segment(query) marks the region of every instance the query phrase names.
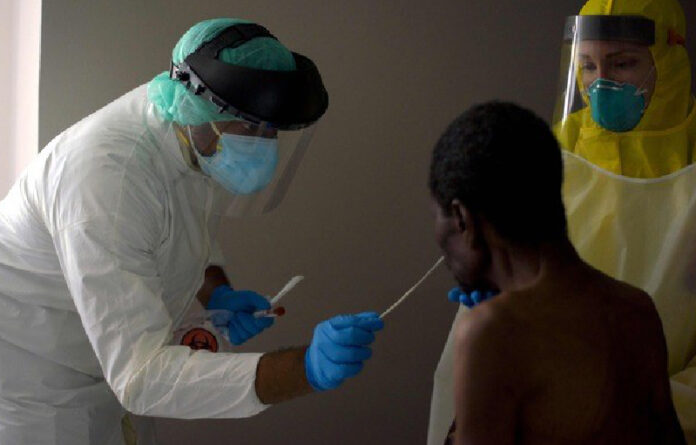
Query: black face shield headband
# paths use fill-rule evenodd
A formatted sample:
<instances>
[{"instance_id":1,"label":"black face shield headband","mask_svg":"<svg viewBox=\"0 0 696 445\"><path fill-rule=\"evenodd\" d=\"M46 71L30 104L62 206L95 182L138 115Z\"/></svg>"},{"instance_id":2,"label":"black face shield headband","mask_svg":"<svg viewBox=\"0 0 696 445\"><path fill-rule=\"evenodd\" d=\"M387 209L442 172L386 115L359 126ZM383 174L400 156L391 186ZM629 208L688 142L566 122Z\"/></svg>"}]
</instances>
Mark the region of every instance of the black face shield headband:
<instances>
[{"instance_id":1,"label":"black face shield headband","mask_svg":"<svg viewBox=\"0 0 696 445\"><path fill-rule=\"evenodd\" d=\"M226 29L188 56L179 64L171 63L170 78L183 82L192 93L210 101L219 108L220 113L226 113L257 123L265 122L280 130L294 130L306 127L317 121L324 113L328 106L328 96L316 67L310 59L297 53L292 53L296 64L296 71L279 71L255 69L225 63L217 59L221 50L236 47L254 38L261 37L276 38L264 27L254 24L237 24Z\"/></svg>"},{"instance_id":2,"label":"black face shield headband","mask_svg":"<svg viewBox=\"0 0 696 445\"><path fill-rule=\"evenodd\" d=\"M564 29L564 42L591 40L601 40L630 42L650 46L655 44L655 23L651 20L641 16L624 16L591 15L587 16L571 16L567 18Z\"/></svg>"}]
</instances>

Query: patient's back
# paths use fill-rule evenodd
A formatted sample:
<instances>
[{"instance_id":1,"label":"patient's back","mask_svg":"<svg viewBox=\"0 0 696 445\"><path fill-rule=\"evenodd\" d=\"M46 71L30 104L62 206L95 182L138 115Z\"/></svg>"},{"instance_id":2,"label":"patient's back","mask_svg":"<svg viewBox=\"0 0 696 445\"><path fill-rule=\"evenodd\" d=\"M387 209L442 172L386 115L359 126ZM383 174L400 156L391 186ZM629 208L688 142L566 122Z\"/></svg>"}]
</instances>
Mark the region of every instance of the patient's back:
<instances>
[{"instance_id":1,"label":"patient's back","mask_svg":"<svg viewBox=\"0 0 696 445\"><path fill-rule=\"evenodd\" d=\"M640 290L610 278L584 264L566 273L550 274L544 277L533 287L513 294L505 294L491 302L516 324L514 340L519 369L525 390L519 413L518 443L529 444L651 444L682 443L671 403L665 342L659 317L649 296ZM677 438L673 440L666 438L672 434Z\"/></svg>"}]
</instances>

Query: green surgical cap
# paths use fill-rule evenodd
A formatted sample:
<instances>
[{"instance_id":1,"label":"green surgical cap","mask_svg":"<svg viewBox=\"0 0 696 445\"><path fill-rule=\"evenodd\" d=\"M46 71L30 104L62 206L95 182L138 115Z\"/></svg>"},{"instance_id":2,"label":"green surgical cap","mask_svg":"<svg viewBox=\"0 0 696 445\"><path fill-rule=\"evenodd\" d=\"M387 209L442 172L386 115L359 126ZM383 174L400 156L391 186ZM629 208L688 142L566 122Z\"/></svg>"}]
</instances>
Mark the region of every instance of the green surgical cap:
<instances>
[{"instance_id":1,"label":"green surgical cap","mask_svg":"<svg viewBox=\"0 0 696 445\"><path fill-rule=\"evenodd\" d=\"M199 125L207 122L235 120L230 114L220 113L217 107L207 100L195 95L188 91L183 83L169 78L169 72L165 70L148 83L148 99L157 109L164 120L184 125ZM226 48L220 52L219 59L224 62L249 68L280 71L291 71L296 69L294 58L290 50L272 37L258 37L234 48ZM199 22L188 30L177 43L172 53L172 61L177 64L225 29L233 25L251 22L232 18L219 18Z\"/></svg>"}]
</instances>

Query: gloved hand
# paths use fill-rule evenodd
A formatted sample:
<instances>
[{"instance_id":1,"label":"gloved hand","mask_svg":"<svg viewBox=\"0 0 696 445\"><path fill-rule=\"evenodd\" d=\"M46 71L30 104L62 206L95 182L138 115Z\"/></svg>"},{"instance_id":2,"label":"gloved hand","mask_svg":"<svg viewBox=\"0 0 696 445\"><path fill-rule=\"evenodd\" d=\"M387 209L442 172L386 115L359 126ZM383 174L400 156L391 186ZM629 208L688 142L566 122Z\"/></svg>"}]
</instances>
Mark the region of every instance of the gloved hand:
<instances>
[{"instance_id":1,"label":"gloved hand","mask_svg":"<svg viewBox=\"0 0 696 445\"><path fill-rule=\"evenodd\" d=\"M475 290L469 293L462 291L458 286L449 291L448 295L448 299L453 302L460 303L469 308L471 308L493 297L499 293L491 290L483 291Z\"/></svg>"},{"instance_id":2,"label":"gloved hand","mask_svg":"<svg viewBox=\"0 0 696 445\"><path fill-rule=\"evenodd\" d=\"M357 375L363 367L363 361L367 360L372 354L371 349L367 346L375 340L374 332L381 330L384 325L378 314L374 312L365 312L355 315L339 315L317 325L314 331L313 339L305 355L305 366L307 379L312 387L318 391L337 388L347 378Z\"/></svg>"},{"instance_id":3,"label":"gloved hand","mask_svg":"<svg viewBox=\"0 0 696 445\"><path fill-rule=\"evenodd\" d=\"M270 304L267 299L255 292L246 290L242 291L235 291L227 285L221 285L215 288L206 307L207 310L225 310L230 311L229 317L222 317L227 324L229 339L234 345L240 345L273 324L274 319L270 317L254 317L253 313L260 310L270 309ZM212 324L216 324L214 318Z\"/></svg>"}]
</instances>

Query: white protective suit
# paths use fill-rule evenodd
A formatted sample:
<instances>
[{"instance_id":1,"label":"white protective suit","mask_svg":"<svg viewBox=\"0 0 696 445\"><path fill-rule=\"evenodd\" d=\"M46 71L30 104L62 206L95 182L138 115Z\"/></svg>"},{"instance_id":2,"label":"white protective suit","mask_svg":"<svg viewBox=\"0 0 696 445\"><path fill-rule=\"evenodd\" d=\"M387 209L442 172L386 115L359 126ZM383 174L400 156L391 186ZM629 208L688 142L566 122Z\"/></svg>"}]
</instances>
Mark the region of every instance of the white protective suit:
<instances>
[{"instance_id":1,"label":"white protective suit","mask_svg":"<svg viewBox=\"0 0 696 445\"><path fill-rule=\"evenodd\" d=\"M123 444L121 421L124 409L136 414L177 418L228 418L252 416L265 408L254 391L256 367L261 354L236 354L195 351L185 346L170 346L173 329L178 326L201 285L226 195L209 178L187 167L170 123L162 121L148 102L146 86L140 86L57 136L39 155L0 204L0 444Z\"/></svg>"},{"instance_id":2,"label":"white protective suit","mask_svg":"<svg viewBox=\"0 0 696 445\"><path fill-rule=\"evenodd\" d=\"M571 153L563 151L565 176L563 194L569 225L569 236L582 258L590 264L611 276L640 288L651 295L661 318L669 352L669 369L674 404L688 443L696 445L696 164L692 164L669 175L652 179L631 178L610 173ZM451 332L436 371L431 407L428 445L442 445L454 417L453 368L453 336ZM466 316L467 309L461 307L457 317Z\"/></svg>"}]
</instances>

